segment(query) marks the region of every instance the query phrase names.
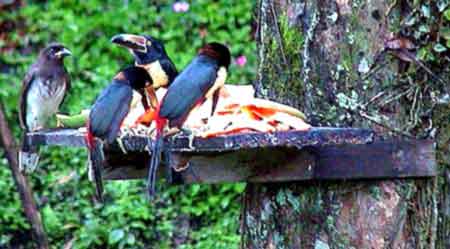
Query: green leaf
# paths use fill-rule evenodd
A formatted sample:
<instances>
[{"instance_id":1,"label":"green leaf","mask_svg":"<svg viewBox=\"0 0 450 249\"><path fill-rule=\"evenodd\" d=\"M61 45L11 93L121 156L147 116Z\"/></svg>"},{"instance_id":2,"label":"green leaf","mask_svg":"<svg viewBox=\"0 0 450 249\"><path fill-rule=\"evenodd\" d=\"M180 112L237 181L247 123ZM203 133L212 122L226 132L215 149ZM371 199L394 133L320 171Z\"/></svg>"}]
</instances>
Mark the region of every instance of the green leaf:
<instances>
[{"instance_id":1,"label":"green leaf","mask_svg":"<svg viewBox=\"0 0 450 249\"><path fill-rule=\"evenodd\" d=\"M421 60L426 60L430 52L429 53L429 48L427 47L424 47L420 48L417 54L418 59Z\"/></svg>"},{"instance_id":2,"label":"green leaf","mask_svg":"<svg viewBox=\"0 0 450 249\"><path fill-rule=\"evenodd\" d=\"M121 229L114 229L109 235L109 240L108 238L109 244L115 244L119 242L120 240L124 238L125 234L123 230Z\"/></svg>"},{"instance_id":3,"label":"green leaf","mask_svg":"<svg viewBox=\"0 0 450 249\"><path fill-rule=\"evenodd\" d=\"M127 244L132 245L134 245L136 241L136 239L134 235L133 234L129 234L127 240Z\"/></svg>"},{"instance_id":4,"label":"green leaf","mask_svg":"<svg viewBox=\"0 0 450 249\"><path fill-rule=\"evenodd\" d=\"M245 191L246 184L244 183L239 183L234 185L234 190L235 188L236 193L243 193L244 189Z\"/></svg>"},{"instance_id":5,"label":"green leaf","mask_svg":"<svg viewBox=\"0 0 450 249\"><path fill-rule=\"evenodd\" d=\"M446 47L439 43L435 44L433 48L434 50L435 51L439 53L445 52L447 49Z\"/></svg>"},{"instance_id":6,"label":"green leaf","mask_svg":"<svg viewBox=\"0 0 450 249\"><path fill-rule=\"evenodd\" d=\"M450 8L449 8L444 12L444 16L448 22L449 20L450 22Z\"/></svg>"},{"instance_id":7,"label":"green leaf","mask_svg":"<svg viewBox=\"0 0 450 249\"><path fill-rule=\"evenodd\" d=\"M193 184L191 187L191 195L197 195L200 190L200 185L198 184Z\"/></svg>"},{"instance_id":8,"label":"green leaf","mask_svg":"<svg viewBox=\"0 0 450 249\"><path fill-rule=\"evenodd\" d=\"M60 228L62 226L60 221L58 217L56 212L48 205L47 204L43 210L42 209L44 223L46 228L49 230L56 230Z\"/></svg>"},{"instance_id":9,"label":"green leaf","mask_svg":"<svg viewBox=\"0 0 450 249\"><path fill-rule=\"evenodd\" d=\"M450 40L450 27L443 27L440 29L440 33L443 38L447 40Z\"/></svg>"},{"instance_id":10,"label":"green leaf","mask_svg":"<svg viewBox=\"0 0 450 249\"><path fill-rule=\"evenodd\" d=\"M429 6L424 4L424 5L421 6L421 11L424 17L429 18L430 16L430 8Z\"/></svg>"},{"instance_id":11,"label":"green leaf","mask_svg":"<svg viewBox=\"0 0 450 249\"><path fill-rule=\"evenodd\" d=\"M419 27L419 31L423 33L428 33L430 30L428 25L420 25Z\"/></svg>"},{"instance_id":12,"label":"green leaf","mask_svg":"<svg viewBox=\"0 0 450 249\"><path fill-rule=\"evenodd\" d=\"M224 196L220 202L221 206L221 207L225 209L226 208L229 206L230 202L230 197L228 196L225 197Z\"/></svg>"},{"instance_id":13,"label":"green leaf","mask_svg":"<svg viewBox=\"0 0 450 249\"><path fill-rule=\"evenodd\" d=\"M440 13L441 12L445 10L448 5L449 7L450 2L447 0L438 0L437 2L437 6Z\"/></svg>"}]
</instances>

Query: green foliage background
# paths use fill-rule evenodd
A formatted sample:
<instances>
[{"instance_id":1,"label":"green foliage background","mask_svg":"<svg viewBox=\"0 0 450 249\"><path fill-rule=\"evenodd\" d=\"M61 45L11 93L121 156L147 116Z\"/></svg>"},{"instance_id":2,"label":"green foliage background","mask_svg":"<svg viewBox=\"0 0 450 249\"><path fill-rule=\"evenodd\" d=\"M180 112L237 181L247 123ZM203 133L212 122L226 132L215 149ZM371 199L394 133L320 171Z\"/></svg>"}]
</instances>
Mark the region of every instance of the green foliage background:
<instances>
[{"instance_id":1,"label":"green foliage background","mask_svg":"<svg viewBox=\"0 0 450 249\"><path fill-rule=\"evenodd\" d=\"M99 92L122 66L132 64L132 59L126 50L110 43L110 38L117 33L149 34L164 41L168 52L178 69L183 69L203 43L211 41L220 41L229 45L234 58L240 55L247 56L247 63L243 68L234 64L230 67L229 82L238 83L249 83L253 78L256 62L256 46L252 38L253 3L246 1L194 1L186 13L174 13L171 1L67 1L31 2L14 12L0 11L0 23L15 23L5 39L0 40L0 97L14 132L18 136L17 101L23 76L41 48L51 41L58 41L70 48L74 55L65 61L72 78L72 89L61 110L72 114L89 107ZM172 186L165 186L154 203L150 203L144 198L144 181L106 182L107 201L104 206L93 203L93 185L87 180L86 163L86 152L81 149L50 148L43 150L39 169L29 177L53 248L61 248L72 239L74 248L171 248L176 238L183 238L184 230L189 230L182 248L237 248L239 243L238 229L239 223L240 194L245 186L241 184ZM4 151L0 150L0 248L32 248L29 226L22 212L19 198L3 155ZM179 226L181 220L188 220L188 226Z\"/></svg>"}]
</instances>

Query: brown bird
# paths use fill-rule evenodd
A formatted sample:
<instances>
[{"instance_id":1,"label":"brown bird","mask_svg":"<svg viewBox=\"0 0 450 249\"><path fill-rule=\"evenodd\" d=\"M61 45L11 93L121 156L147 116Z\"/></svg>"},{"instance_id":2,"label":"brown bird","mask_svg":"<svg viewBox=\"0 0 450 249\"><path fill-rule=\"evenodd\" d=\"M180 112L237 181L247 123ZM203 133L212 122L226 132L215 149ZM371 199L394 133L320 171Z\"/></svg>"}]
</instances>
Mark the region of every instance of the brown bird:
<instances>
[{"instance_id":1,"label":"brown bird","mask_svg":"<svg viewBox=\"0 0 450 249\"><path fill-rule=\"evenodd\" d=\"M65 94L70 88L70 77L64 66L63 61L64 57L71 55L71 52L61 44L57 43L51 43L41 51L36 62L30 67L24 79L20 97L19 114L20 124L23 131L23 136L22 147L19 156L19 165L22 170L33 171L37 166L39 158L37 148L28 144L25 139L25 135L27 132L39 130L47 127L48 122L53 115L58 111L60 105L63 101Z\"/></svg>"}]
</instances>

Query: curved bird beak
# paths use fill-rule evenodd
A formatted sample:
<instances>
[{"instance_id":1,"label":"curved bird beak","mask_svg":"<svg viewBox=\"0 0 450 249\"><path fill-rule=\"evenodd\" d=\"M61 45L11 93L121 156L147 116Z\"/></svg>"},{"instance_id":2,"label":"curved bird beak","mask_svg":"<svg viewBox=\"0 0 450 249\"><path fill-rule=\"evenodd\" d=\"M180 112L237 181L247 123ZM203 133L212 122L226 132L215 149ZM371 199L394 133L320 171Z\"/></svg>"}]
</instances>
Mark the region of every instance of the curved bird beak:
<instances>
[{"instance_id":1,"label":"curved bird beak","mask_svg":"<svg viewBox=\"0 0 450 249\"><path fill-rule=\"evenodd\" d=\"M72 55L72 52L66 48L63 48L63 49L55 53L55 55L59 58L61 58Z\"/></svg>"},{"instance_id":2,"label":"curved bird beak","mask_svg":"<svg viewBox=\"0 0 450 249\"><path fill-rule=\"evenodd\" d=\"M111 42L130 49L133 50L143 52L147 52L147 48L146 43L147 39L145 37L137 35L129 34L119 34L112 37Z\"/></svg>"}]
</instances>

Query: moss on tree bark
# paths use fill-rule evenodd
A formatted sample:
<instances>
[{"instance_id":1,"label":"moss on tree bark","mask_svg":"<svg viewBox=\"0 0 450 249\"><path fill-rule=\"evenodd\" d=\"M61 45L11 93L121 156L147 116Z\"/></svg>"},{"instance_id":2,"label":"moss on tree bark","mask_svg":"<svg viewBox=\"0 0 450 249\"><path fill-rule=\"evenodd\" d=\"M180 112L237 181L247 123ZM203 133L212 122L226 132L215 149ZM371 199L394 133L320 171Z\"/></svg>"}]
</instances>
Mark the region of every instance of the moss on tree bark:
<instances>
[{"instance_id":1,"label":"moss on tree bark","mask_svg":"<svg viewBox=\"0 0 450 249\"><path fill-rule=\"evenodd\" d=\"M450 105L439 99L450 91L444 80L450 77L449 70L441 65L428 65L410 60L399 54L405 52L392 49L390 42L407 37L413 27L404 27L405 20L417 7L418 2L377 0L355 1L342 0L330 1L281 1L261 0L257 3L259 67L255 85L258 95L295 106L303 110L313 125L369 127L386 136L403 136L419 138L436 138L438 148L438 160L443 173L438 179L344 182L314 182L279 184L248 184L245 195L242 219L242 248L449 248L450 215L449 178ZM404 50L415 57L415 51ZM431 67L431 73L426 71Z\"/></svg>"}]
</instances>

